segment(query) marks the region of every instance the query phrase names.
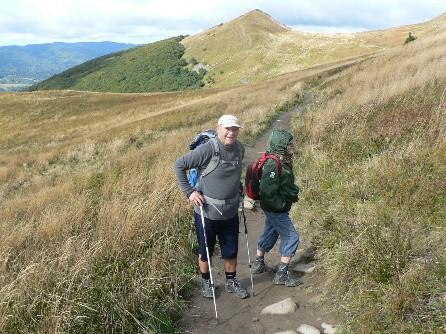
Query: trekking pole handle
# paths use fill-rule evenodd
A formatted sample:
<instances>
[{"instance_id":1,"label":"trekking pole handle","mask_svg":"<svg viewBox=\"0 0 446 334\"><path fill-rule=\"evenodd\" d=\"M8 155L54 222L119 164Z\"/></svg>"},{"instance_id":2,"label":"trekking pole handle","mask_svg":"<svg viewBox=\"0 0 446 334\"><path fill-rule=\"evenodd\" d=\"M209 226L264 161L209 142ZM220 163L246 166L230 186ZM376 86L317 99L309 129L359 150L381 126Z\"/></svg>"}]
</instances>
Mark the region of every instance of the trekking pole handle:
<instances>
[{"instance_id":1,"label":"trekking pole handle","mask_svg":"<svg viewBox=\"0 0 446 334\"><path fill-rule=\"evenodd\" d=\"M199 192L195 190L190 194L189 199L189 200L193 202L195 206L200 206L204 205L205 201L203 195Z\"/></svg>"}]
</instances>

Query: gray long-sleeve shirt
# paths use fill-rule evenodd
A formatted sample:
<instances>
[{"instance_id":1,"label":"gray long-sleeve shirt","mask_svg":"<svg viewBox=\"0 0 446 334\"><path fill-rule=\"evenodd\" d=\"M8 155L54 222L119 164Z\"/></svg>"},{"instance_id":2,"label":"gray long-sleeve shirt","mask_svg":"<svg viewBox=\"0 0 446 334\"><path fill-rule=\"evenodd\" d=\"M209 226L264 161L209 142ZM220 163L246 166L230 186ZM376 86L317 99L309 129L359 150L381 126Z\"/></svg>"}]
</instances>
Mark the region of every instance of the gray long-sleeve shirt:
<instances>
[{"instance_id":1,"label":"gray long-sleeve shirt","mask_svg":"<svg viewBox=\"0 0 446 334\"><path fill-rule=\"evenodd\" d=\"M203 194L207 202L211 201L205 197L221 200L229 200L237 201L239 193L242 168L242 161L244 154L244 147L238 142L229 147L224 146L221 141L217 139L220 151L220 156L221 162L216 169L204 177L200 179L200 187ZM211 142L209 141L177 159L174 164L174 169L182 192L188 197L194 190L190 185L187 179L186 171L193 168L198 168L203 171L214 154L214 149ZM231 203L207 205L204 206L205 216L211 219L224 219L231 218L237 214L238 204L235 204L231 201ZM216 206L223 214L216 215L215 210L211 209ZM199 207L194 210L199 213Z\"/></svg>"}]
</instances>

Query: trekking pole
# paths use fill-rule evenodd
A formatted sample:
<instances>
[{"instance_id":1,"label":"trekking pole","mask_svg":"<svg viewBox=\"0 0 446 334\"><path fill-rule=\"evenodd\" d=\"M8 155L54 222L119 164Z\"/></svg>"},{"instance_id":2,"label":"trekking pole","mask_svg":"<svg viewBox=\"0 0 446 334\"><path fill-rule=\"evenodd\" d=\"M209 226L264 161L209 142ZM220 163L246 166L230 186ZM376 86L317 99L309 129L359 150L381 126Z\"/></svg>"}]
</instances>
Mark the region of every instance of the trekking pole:
<instances>
[{"instance_id":1,"label":"trekking pole","mask_svg":"<svg viewBox=\"0 0 446 334\"><path fill-rule=\"evenodd\" d=\"M248 233L246 221L246 218L244 210L244 204L242 201L242 215L244 224L245 232L246 243L247 247L248 259L248 263L250 274L252 290L252 295L254 298L254 288L252 272L252 268L250 254L249 248Z\"/></svg>"},{"instance_id":2,"label":"trekking pole","mask_svg":"<svg viewBox=\"0 0 446 334\"><path fill-rule=\"evenodd\" d=\"M205 245L208 262L209 271L210 275L211 285L213 297L214 306L215 314L216 319L218 320L218 316L216 303L215 292L215 287L212 273L211 264L211 259L209 254L209 250L207 240L205 228L205 223L203 211L203 207L201 204L200 208L201 222L202 222L203 232Z\"/></svg>"}]
</instances>

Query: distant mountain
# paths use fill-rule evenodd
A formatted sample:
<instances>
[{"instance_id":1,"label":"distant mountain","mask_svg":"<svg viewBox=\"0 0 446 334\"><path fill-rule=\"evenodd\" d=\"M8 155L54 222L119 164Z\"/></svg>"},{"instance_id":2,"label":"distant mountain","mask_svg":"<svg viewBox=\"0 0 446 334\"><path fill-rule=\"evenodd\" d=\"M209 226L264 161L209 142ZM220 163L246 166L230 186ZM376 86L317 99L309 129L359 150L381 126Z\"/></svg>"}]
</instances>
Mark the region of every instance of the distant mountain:
<instances>
[{"instance_id":1,"label":"distant mountain","mask_svg":"<svg viewBox=\"0 0 446 334\"><path fill-rule=\"evenodd\" d=\"M183 38L179 45L177 39L171 39L150 44L121 53L102 57L68 70L33 87L33 89L66 89L123 92L141 92L173 90L195 88L204 85L210 87L220 87L261 82L276 76L317 66L375 54L397 46L402 46L411 31L419 40L446 30L446 13L427 22L381 30L357 33L329 34L296 31L276 21L269 15L260 10L254 10L228 22L220 24L201 33Z\"/></svg>"},{"instance_id":2,"label":"distant mountain","mask_svg":"<svg viewBox=\"0 0 446 334\"><path fill-rule=\"evenodd\" d=\"M203 69L192 71L192 64L188 64L182 56L186 50L180 42L184 36L180 36L137 47L132 49L109 54L89 61L69 69L31 87L30 90L71 89L85 91L110 92L143 92L183 90L203 87L202 79L207 70Z\"/></svg>"},{"instance_id":3,"label":"distant mountain","mask_svg":"<svg viewBox=\"0 0 446 334\"><path fill-rule=\"evenodd\" d=\"M18 84L31 84L45 79L55 74L94 58L107 54L135 47L137 45L111 42L94 42L64 43L59 42L55 43L27 45L28 46L4 46L0 47L0 84L12 86Z\"/></svg>"}]
</instances>

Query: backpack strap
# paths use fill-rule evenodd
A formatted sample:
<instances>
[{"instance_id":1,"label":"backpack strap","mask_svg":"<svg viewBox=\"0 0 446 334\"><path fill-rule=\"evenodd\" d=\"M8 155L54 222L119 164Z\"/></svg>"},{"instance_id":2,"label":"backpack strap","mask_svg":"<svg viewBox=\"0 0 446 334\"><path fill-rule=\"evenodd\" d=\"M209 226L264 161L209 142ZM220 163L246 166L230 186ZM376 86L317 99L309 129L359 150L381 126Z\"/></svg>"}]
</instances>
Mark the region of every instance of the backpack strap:
<instances>
[{"instance_id":1,"label":"backpack strap","mask_svg":"<svg viewBox=\"0 0 446 334\"><path fill-rule=\"evenodd\" d=\"M216 137L209 139L214 149L214 152L212 157L210 161L206 167L201 173L201 177L204 177L210 173L215 170L220 163L221 162L220 149Z\"/></svg>"},{"instance_id":2,"label":"backpack strap","mask_svg":"<svg viewBox=\"0 0 446 334\"><path fill-rule=\"evenodd\" d=\"M222 161L221 159L220 148L219 146L217 137L216 137L209 139L214 149L214 152L212 157L210 161L206 167L201 173L201 177L205 177L206 176L210 173L215 170ZM242 160L243 159L242 152L242 145L237 140L236 142L237 148L240 164Z\"/></svg>"},{"instance_id":3,"label":"backpack strap","mask_svg":"<svg viewBox=\"0 0 446 334\"><path fill-rule=\"evenodd\" d=\"M277 164L279 177L282 175L282 164L281 160L277 155L273 154L267 154L265 153L266 158L265 161L266 163L266 159L271 159L275 160Z\"/></svg>"}]
</instances>

